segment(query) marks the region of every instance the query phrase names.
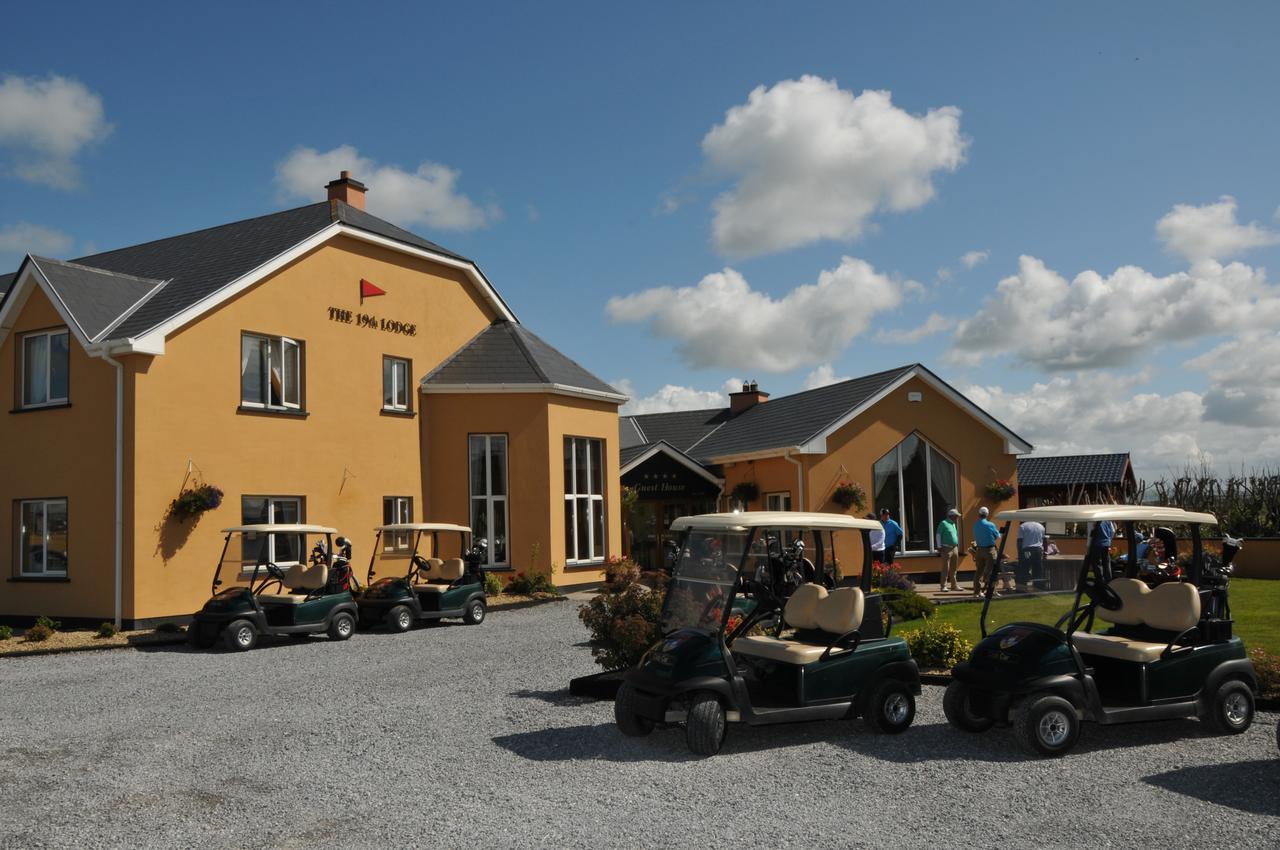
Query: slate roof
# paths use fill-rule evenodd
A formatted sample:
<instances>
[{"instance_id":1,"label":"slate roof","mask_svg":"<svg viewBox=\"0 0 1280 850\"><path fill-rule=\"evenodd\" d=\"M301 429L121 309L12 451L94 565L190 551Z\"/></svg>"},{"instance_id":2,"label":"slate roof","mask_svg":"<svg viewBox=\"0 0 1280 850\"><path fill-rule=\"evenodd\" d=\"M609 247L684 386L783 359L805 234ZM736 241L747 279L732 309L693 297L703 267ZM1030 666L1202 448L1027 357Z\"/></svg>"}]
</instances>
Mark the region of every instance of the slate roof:
<instances>
[{"instance_id":1,"label":"slate roof","mask_svg":"<svg viewBox=\"0 0 1280 850\"><path fill-rule=\"evenodd\" d=\"M1020 457L1017 461L1018 484L1023 487L1039 487L1050 486L1122 484L1129 461L1129 453L1082 455L1047 457Z\"/></svg>"},{"instance_id":2,"label":"slate roof","mask_svg":"<svg viewBox=\"0 0 1280 850\"><path fill-rule=\"evenodd\" d=\"M630 427L638 430L638 441L647 444L664 441L683 452L689 452L692 447L730 419L728 408L709 409L629 416L624 419L630 421ZM626 432L620 424L620 446L629 445Z\"/></svg>"},{"instance_id":3,"label":"slate roof","mask_svg":"<svg viewBox=\"0 0 1280 850\"><path fill-rule=\"evenodd\" d=\"M2 301L3 297L11 286L16 277L16 273L9 273L11 274L0 275L0 301Z\"/></svg>"},{"instance_id":4,"label":"slate roof","mask_svg":"<svg viewBox=\"0 0 1280 850\"><path fill-rule=\"evenodd\" d=\"M423 379L424 386L543 385L553 384L619 396L618 391L554 348L520 324L501 319L495 321L450 356Z\"/></svg>"},{"instance_id":5,"label":"slate roof","mask_svg":"<svg viewBox=\"0 0 1280 850\"><path fill-rule=\"evenodd\" d=\"M635 458L638 457L651 448L656 443L643 443L620 448L620 466L625 466Z\"/></svg>"},{"instance_id":6,"label":"slate roof","mask_svg":"<svg viewBox=\"0 0 1280 850\"><path fill-rule=\"evenodd\" d=\"M112 323L159 286L163 285L163 281L117 274L76 264L39 257L30 258L79 325L86 338L91 341L103 333Z\"/></svg>"}]
</instances>

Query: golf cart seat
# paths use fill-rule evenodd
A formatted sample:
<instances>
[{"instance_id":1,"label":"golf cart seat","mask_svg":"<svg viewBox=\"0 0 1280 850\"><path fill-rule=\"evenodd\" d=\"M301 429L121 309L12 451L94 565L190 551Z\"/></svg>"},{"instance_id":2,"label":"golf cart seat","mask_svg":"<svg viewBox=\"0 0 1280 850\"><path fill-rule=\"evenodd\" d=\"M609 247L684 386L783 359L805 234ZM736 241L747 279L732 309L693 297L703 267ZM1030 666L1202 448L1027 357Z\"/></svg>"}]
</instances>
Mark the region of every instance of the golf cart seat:
<instances>
[{"instance_id":1,"label":"golf cart seat","mask_svg":"<svg viewBox=\"0 0 1280 850\"><path fill-rule=\"evenodd\" d=\"M1158 660L1173 638L1198 624L1201 610L1199 593L1193 584L1172 582L1159 585L1152 589L1140 580L1128 578L1115 578L1108 584L1122 600L1122 606L1114 611L1098 606L1096 616L1119 627L1143 627L1169 633L1169 638L1162 642L1135 639L1119 634L1098 634L1076 633L1071 637L1077 649L1084 654L1142 663L1150 663Z\"/></svg>"},{"instance_id":2,"label":"golf cart seat","mask_svg":"<svg viewBox=\"0 0 1280 850\"><path fill-rule=\"evenodd\" d=\"M310 592L325 587L328 577L328 565L324 563L310 564L300 562L291 565L282 583L284 587L290 589L290 593L270 594L258 594L259 601L269 604L296 605L310 599Z\"/></svg>"},{"instance_id":3,"label":"golf cart seat","mask_svg":"<svg viewBox=\"0 0 1280 850\"><path fill-rule=\"evenodd\" d=\"M804 665L817 660L825 653L831 640L855 630L861 625L865 601L861 589L856 587L843 587L829 591L821 585L810 583L797 588L788 600L784 609L784 619L787 625L803 633L818 633L826 639L819 643L799 638L795 632L787 637L753 636L740 637L733 643L732 650L739 654L792 664ZM830 654L834 655L847 650L836 649Z\"/></svg>"},{"instance_id":4,"label":"golf cart seat","mask_svg":"<svg viewBox=\"0 0 1280 850\"><path fill-rule=\"evenodd\" d=\"M439 576L443 561L439 558L430 558L428 559L415 559L415 563L425 563L425 567L419 567L418 572L418 577L424 581L428 581Z\"/></svg>"},{"instance_id":5,"label":"golf cart seat","mask_svg":"<svg viewBox=\"0 0 1280 850\"><path fill-rule=\"evenodd\" d=\"M465 565L462 558L450 558L442 561L438 559L431 559L433 569L431 574L427 577L432 580L428 583L415 585L415 590L429 592L442 592L449 589L453 582L462 577L465 571ZM418 575L422 576L424 572L420 571Z\"/></svg>"}]
</instances>

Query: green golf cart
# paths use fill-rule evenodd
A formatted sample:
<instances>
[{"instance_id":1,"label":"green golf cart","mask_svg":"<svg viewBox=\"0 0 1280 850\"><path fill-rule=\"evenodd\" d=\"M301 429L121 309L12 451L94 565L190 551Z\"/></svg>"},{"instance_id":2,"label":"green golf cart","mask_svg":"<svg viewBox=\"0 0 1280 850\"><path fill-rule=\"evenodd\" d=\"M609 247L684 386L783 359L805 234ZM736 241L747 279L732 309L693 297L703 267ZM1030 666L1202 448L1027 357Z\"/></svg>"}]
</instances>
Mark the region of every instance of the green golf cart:
<instances>
[{"instance_id":1,"label":"green golf cart","mask_svg":"<svg viewBox=\"0 0 1280 850\"><path fill-rule=\"evenodd\" d=\"M745 512L681 517L671 527L681 534L680 554L673 568L662 615L663 637L626 676L615 700L615 720L623 735L646 736L656 727L683 724L689 749L707 756L719 752L729 722L763 725L810 720L838 720L862 716L874 731L900 733L911 725L920 688L918 670L903 639L889 636L891 625L882 620L881 595L871 593L870 531L881 528L877 522L842 515L792 512ZM758 580L775 572L768 562L779 555L774 541L805 540L814 560L814 576L823 576L835 562L836 533L845 547L860 536L863 553L861 579L843 578L831 589L816 581L802 584L783 600L768 581ZM746 597L755 605L737 604Z\"/></svg>"},{"instance_id":2,"label":"green golf cart","mask_svg":"<svg viewBox=\"0 0 1280 850\"><path fill-rule=\"evenodd\" d=\"M1252 723L1257 680L1241 639L1233 634L1228 592L1231 561L1240 544L1224 537L1220 554L1209 552L1200 528L1218 524L1214 515L1158 506L1088 505L1043 507L1001 512L996 518L1004 522L999 560L1012 522L1113 523L1117 539L1127 542L1128 555L1122 564L1103 549L1084 557L1074 592L999 597L990 582L979 619L982 637L968 660L955 666L944 700L945 715L955 728L980 733L996 725L1012 725L1016 736L1032 753L1060 757L1076 744L1082 721L1110 724L1197 717L1219 733L1239 734ZM1180 528L1191 549L1181 558L1161 547L1143 547L1136 528L1158 524Z\"/></svg>"},{"instance_id":3,"label":"green golf cart","mask_svg":"<svg viewBox=\"0 0 1280 850\"><path fill-rule=\"evenodd\" d=\"M263 636L286 635L298 637L324 632L333 640L347 640L356 628L357 607L351 591L350 544L345 538L337 537L338 553L334 549L336 529L304 524L257 524L224 529L224 544L212 584L212 597L194 617L187 631L192 645L207 649L220 639L226 648L239 651L251 650ZM235 585L222 590L224 567L229 563L235 567L227 579Z\"/></svg>"},{"instance_id":4,"label":"green golf cart","mask_svg":"<svg viewBox=\"0 0 1280 850\"><path fill-rule=\"evenodd\" d=\"M468 545L471 529L465 526L440 523L396 523L377 527L365 588L358 601L361 625L368 626L383 625L392 631L405 632L417 621L457 617L470 626L484 621L487 607L482 568L486 542L480 539L474 546ZM427 555L422 554L424 543L430 547ZM377 578L378 573L389 573L385 577ZM457 544L451 552L449 541Z\"/></svg>"}]
</instances>

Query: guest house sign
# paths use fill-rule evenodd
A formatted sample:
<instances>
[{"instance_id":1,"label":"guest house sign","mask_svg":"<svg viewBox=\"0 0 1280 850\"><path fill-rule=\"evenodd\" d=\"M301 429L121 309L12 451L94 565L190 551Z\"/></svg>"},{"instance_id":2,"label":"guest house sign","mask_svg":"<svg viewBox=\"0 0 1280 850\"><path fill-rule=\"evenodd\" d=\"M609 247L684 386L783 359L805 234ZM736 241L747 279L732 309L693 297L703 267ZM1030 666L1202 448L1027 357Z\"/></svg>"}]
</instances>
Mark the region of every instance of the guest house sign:
<instances>
[{"instance_id":1,"label":"guest house sign","mask_svg":"<svg viewBox=\"0 0 1280 850\"><path fill-rule=\"evenodd\" d=\"M417 336L417 324L385 318L368 313L330 306L328 310L330 321L409 336ZM363 278L360 282L360 299L362 305L366 298L386 295L385 291Z\"/></svg>"}]
</instances>

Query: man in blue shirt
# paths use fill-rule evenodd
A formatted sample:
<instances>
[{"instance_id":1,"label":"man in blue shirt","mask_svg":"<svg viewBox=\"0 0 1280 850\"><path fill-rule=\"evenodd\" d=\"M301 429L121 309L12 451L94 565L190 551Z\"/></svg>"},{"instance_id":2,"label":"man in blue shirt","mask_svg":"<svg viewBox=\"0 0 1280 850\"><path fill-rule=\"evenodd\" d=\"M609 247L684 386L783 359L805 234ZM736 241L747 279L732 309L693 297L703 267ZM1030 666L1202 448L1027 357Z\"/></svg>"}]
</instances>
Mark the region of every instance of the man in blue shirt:
<instances>
[{"instance_id":1,"label":"man in blue shirt","mask_svg":"<svg viewBox=\"0 0 1280 850\"><path fill-rule=\"evenodd\" d=\"M981 596L986 585L993 584L997 578L995 569L1000 535L998 527L989 520L989 509L984 506L979 508L979 518L973 527L975 564L975 574L973 591L975 596Z\"/></svg>"},{"instance_id":2,"label":"man in blue shirt","mask_svg":"<svg viewBox=\"0 0 1280 850\"><path fill-rule=\"evenodd\" d=\"M1106 581L1110 581L1112 576L1111 572L1110 549L1115 531L1115 524L1107 519L1092 525L1089 532L1089 548L1087 556L1095 564L1099 575Z\"/></svg>"},{"instance_id":3,"label":"man in blue shirt","mask_svg":"<svg viewBox=\"0 0 1280 850\"><path fill-rule=\"evenodd\" d=\"M900 543L903 537L903 529L897 522L892 519L888 508L881 508L880 513L880 521L884 529L884 564L887 566L893 563Z\"/></svg>"}]
</instances>

